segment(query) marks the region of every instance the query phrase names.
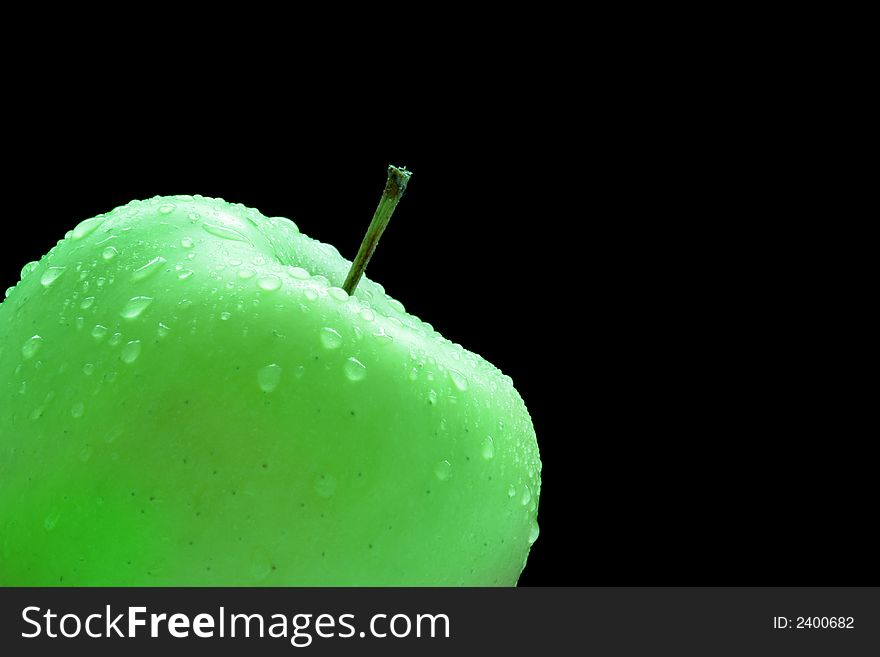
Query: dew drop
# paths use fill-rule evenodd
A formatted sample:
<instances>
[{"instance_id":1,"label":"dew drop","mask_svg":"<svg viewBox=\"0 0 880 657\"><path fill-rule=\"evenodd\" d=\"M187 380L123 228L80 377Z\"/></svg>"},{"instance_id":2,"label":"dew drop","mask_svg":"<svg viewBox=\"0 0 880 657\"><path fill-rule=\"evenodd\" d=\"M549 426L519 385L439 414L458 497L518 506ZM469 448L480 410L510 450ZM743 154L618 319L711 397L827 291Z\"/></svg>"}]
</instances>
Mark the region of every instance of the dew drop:
<instances>
[{"instance_id":1,"label":"dew drop","mask_svg":"<svg viewBox=\"0 0 880 657\"><path fill-rule=\"evenodd\" d=\"M94 327L91 332L92 337L99 341L101 341L105 337L108 332L108 328L105 326L99 324Z\"/></svg>"},{"instance_id":2,"label":"dew drop","mask_svg":"<svg viewBox=\"0 0 880 657\"><path fill-rule=\"evenodd\" d=\"M355 382L363 380L366 375L366 366L357 359L353 357L349 357L345 363L344 368L346 378L351 381Z\"/></svg>"},{"instance_id":3,"label":"dew drop","mask_svg":"<svg viewBox=\"0 0 880 657\"><path fill-rule=\"evenodd\" d=\"M337 301L343 302L348 300L349 296L347 292L343 289L338 287L329 287L328 290L328 295L332 298Z\"/></svg>"},{"instance_id":4,"label":"dew drop","mask_svg":"<svg viewBox=\"0 0 880 657\"><path fill-rule=\"evenodd\" d=\"M127 343L120 353L120 359L127 364L131 364L135 362L141 354L142 344L140 340L134 340Z\"/></svg>"},{"instance_id":5,"label":"dew drop","mask_svg":"<svg viewBox=\"0 0 880 657\"><path fill-rule=\"evenodd\" d=\"M463 392L468 389L468 382L464 375L460 371L453 369L449 369L450 378L452 379L453 383L457 389Z\"/></svg>"},{"instance_id":6,"label":"dew drop","mask_svg":"<svg viewBox=\"0 0 880 657\"><path fill-rule=\"evenodd\" d=\"M79 455L79 460L84 463L90 460L94 449L90 446L86 445L80 450Z\"/></svg>"},{"instance_id":7,"label":"dew drop","mask_svg":"<svg viewBox=\"0 0 880 657\"><path fill-rule=\"evenodd\" d=\"M361 318L365 321L370 322L374 321L375 315L373 311L368 308L364 308L360 313Z\"/></svg>"},{"instance_id":8,"label":"dew drop","mask_svg":"<svg viewBox=\"0 0 880 657\"><path fill-rule=\"evenodd\" d=\"M166 203L159 206L158 211L160 214L165 215L169 214L174 211L175 205L171 203Z\"/></svg>"},{"instance_id":9,"label":"dew drop","mask_svg":"<svg viewBox=\"0 0 880 657\"><path fill-rule=\"evenodd\" d=\"M339 332L332 328L326 327L321 330L320 337L322 345L327 349L338 349L343 344L343 339Z\"/></svg>"},{"instance_id":10,"label":"dew drop","mask_svg":"<svg viewBox=\"0 0 880 657\"><path fill-rule=\"evenodd\" d=\"M108 341L108 346L114 347L120 344L122 339L122 333L117 332L112 335Z\"/></svg>"},{"instance_id":11,"label":"dew drop","mask_svg":"<svg viewBox=\"0 0 880 657\"><path fill-rule=\"evenodd\" d=\"M256 548L252 554L250 564L250 571L254 580L259 581L265 580L271 572L272 568L271 560L267 551L263 548Z\"/></svg>"},{"instance_id":12,"label":"dew drop","mask_svg":"<svg viewBox=\"0 0 880 657\"><path fill-rule=\"evenodd\" d=\"M85 408L83 402L76 402L71 408L70 412L72 417L76 419L81 418L84 414Z\"/></svg>"},{"instance_id":13,"label":"dew drop","mask_svg":"<svg viewBox=\"0 0 880 657\"><path fill-rule=\"evenodd\" d=\"M93 305L95 301L95 297L86 297L80 304L80 309L87 310Z\"/></svg>"},{"instance_id":14,"label":"dew drop","mask_svg":"<svg viewBox=\"0 0 880 657\"><path fill-rule=\"evenodd\" d=\"M386 332L383 327L380 327L378 331L373 335L380 344L389 344L394 341L393 337Z\"/></svg>"},{"instance_id":15,"label":"dew drop","mask_svg":"<svg viewBox=\"0 0 880 657\"><path fill-rule=\"evenodd\" d=\"M60 512L53 512L46 516L43 523L44 528L46 531L50 531L54 530L57 525L60 518Z\"/></svg>"},{"instance_id":16,"label":"dew drop","mask_svg":"<svg viewBox=\"0 0 880 657\"><path fill-rule=\"evenodd\" d=\"M287 271L290 276L297 279L304 280L310 278L309 272L300 267L289 267Z\"/></svg>"},{"instance_id":17,"label":"dew drop","mask_svg":"<svg viewBox=\"0 0 880 657\"><path fill-rule=\"evenodd\" d=\"M403 313L405 312L405 308L401 302L395 299L389 299L388 303L391 308L398 312Z\"/></svg>"},{"instance_id":18,"label":"dew drop","mask_svg":"<svg viewBox=\"0 0 880 657\"><path fill-rule=\"evenodd\" d=\"M428 394L428 403L431 405L436 405L438 397L437 393L435 390L431 389Z\"/></svg>"},{"instance_id":19,"label":"dew drop","mask_svg":"<svg viewBox=\"0 0 880 657\"><path fill-rule=\"evenodd\" d=\"M210 234L225 240L243 242L253 246L253 244L246 236L235 230L224 226L207 223L203 223L202 226L204 230Z\"/></svg>"},{"instance_id":20,"label":"dew drop","mask_svg":"<svg viewBox=\"0 0 880 657\"><path fill-rule=\"evenodd\" d=\"M21 280L25 280L31 272L32 273L38 267L39 263L36 261L31 261L24 265L21 271L20 276Z\"/></svg>"},{"instance_id":21,"label":"dew drop","mask_svg":"<svg viewBox=\"0 0 880 657\"><path fill-rule=\"evenodd\" d=\"M178 280L185 280L191 277L194 273L194 271L190 269L182 269L178 274Z\"/></svg>"},{"instance_id":22,"label":"dew drop","mask_svg":"<svg viewBox=\"0 0 880 657\"><path fill-rule=\"evenodd\" d=\"M520 499L521 504L524 506L528 505L531 499L531 492L528 484L526 484Z\"/></svg>"},{"instance_id":23,"label":"dew drop","mask_svg":"<svg viewBox=\"0 0 880 657\"><path fill-rule=\"evenodd\" d=\"M509 498L513 498L515 496L516 490L514 486L510 485L507 492Z\"/></svg>"},{"instance_id":24,"label":"dew drop","mask_svg":"<svg viewBox=\"0 0 880 657\"><path fill-rule=\"evenodd\" d=\"M188 237L184 237L181 241L181 246L186 249L188 249L193 248L194 244L194 242L192 238Z\"/></svg>"},{"instance_id":25,"label":"dew drop","mask_svg":"<svg viewBox=\"0 0 880 657\"><path fill-rule=\"evenodd\" d=\"M309 301L314 301L318 298L318 294L315 290L311 288L307 288L304 293L306 297Z\"/></svg>"},{"instance_id":26,"label":"dew drop","mask_svg":"<svg viewBox=\"0 0 880 657\"><path fill-rule=\"evenodd\" d=\"M130 299L126 304L121 313L121 316L126 319L132 320L137 318L147 309L154 299L150 297L142 296L138 296Z\"/></svg>"},{"instance_id":27,"label":"dew drop","mask_svg":"<svg viewBox=\"0 0 880 657\"><path fill-rule=\"evenodd\" d=\"M158 326L158 337L163 338L167 336L171 329L165 324L160 322Z\"/></svg>"},{"instance_id":28,"label":"dew drop","mask_svg":"<svg viewBox=\"0 0 880 657\"><path fill-rule=\"evenodd\" d=\"M82 370L86 376L90 376L94 373L95 367L95 365L91 363L85 363Z\"/></svg>"},{"instance_id":29,"label":"dew drop","mask_svg":"<svg viewBox=\"0 0 880 657\"><path fill-rule=\"evenodd\" d=\"M257 374L257 381L260 389L267 393L273 392L278 386L280 382L283 370L278 364L270 364L260 369Z\"/></svg>"},{"instance_id":30,"label":"dew drop","mask_svg":"<svg viewBox=\"0 0 880 657\"><path fill-rule=\"evenodd\" d=\"M64 272L67 267L50 267L41 275L40 282L43 287L50 287Z\"/></svg>"},{"instance_id":31,"label":"dew drop","mask_svg":"<svg viewBox=\"0 0 880 657\"><path fill-rule=\"evenodd\" d=\"M530 545L534 544L538 537L540 532L539 527L537 522L533 520L530 525L528 541Z\"/></svg>"},{"instance_id":32,"label":"dew drop","mask_svg":"<svg viewBox=\"0 0 880 657\"><path fill-rule=\"evenodd\" d=\"M26 361L32 358L41 350L43 343L43 338L38 335L34 335L25 342L21 350L22 356Z\"/></svg>"},{"instance_id":33,"label":"dew drop","mask_svg":"<svg viewBox=\"0 0 880 657\"><path fill-rule=\"evenodd\" d=\"M231 313L227 311L221 312L221 313L219 317L221 321L227 321L231 318Z\"/></svg>"},{"instance_id":34,"label":"dew drop","mask_svg":"<svg viewBox=\"0 0 880 657\"><path fill-rule=\"evenodd\" d=\"M107 246L102 252L102 257L105 261L109 261L114 259L118 254L118 250L112 246Z\"/></svg>"},{"instance_id":35,"label":"dew drop","mask_svg":"<svg viewBox=\"0 0 880 657\"><path fill-rule=\"evenodd\" d=\"M336 478L330 475L320 475L315 479L314 489L318 495L325 498L329 498L333 496L337 487L337 482Z\"/></svg>"},{"instance_id":36,"label":"dew drop","mask_svg":"<svg viewBox=\"0 0 880 657\"><path fill-rule=\"evenodd\" d=\"M239 278L246 280L251 278L255 276L255 272L249 268L245 267L238 270L237 274Z\"/></svg>"},{"instance_id":37,"label":"dew drop","mask_svg":"<svg viewBox=\"0 0 880 657\"><path fill-rule=\"evenodd\" d=\"M482 457L486 460L490 460L494 458L495 454L495 450L494 441L491 436L487 436L483 443L481 451Z\"/></svg>"},{"instance_id":38,"label":"dew drop","mask_svg":"<svg viewBox=\"0 0 880 657\"><path fill-rule=\"evenodd\" d=\"M132 281L141 281L153 275L160 270L163 264L167 262L167 261L163 256L158 256L153 259L132 273Z\"/></svg>"},{"instance_id":39,"label":"dew drop","mask_svg":"<svg viewBox=\"0 0 880 657\"><path fill-rule=\"evenodd\" d=\"M281 279L277 276L271 274L261 277L258 281L258 287L263 290L271 292L279 289L282 284Z\"/></svg>"},{"instance_id":40,"label":"dew drop","mask_svg":"<svg viewBox=\"0 0 880 657\"><path fill-rule=\"evenodd\" d=\"M96 217L84 220L77 225L72 232L71 238L75 241L81 240L86 237L96 230L103 221L104 221L105 217Z\"/></svg>"},{"instance_id":41,"label":"dew drop","mask_svg":"<svg viewBox=\"0 0 880 657\"><path fill-rule=\"evenodd\" d=\"M445 481L451 478L452 474L452 467L451 463L447 460L442 460L435 465L434 469L434 473L437 478L441 481Z\"/></svg>"}]
</instances>

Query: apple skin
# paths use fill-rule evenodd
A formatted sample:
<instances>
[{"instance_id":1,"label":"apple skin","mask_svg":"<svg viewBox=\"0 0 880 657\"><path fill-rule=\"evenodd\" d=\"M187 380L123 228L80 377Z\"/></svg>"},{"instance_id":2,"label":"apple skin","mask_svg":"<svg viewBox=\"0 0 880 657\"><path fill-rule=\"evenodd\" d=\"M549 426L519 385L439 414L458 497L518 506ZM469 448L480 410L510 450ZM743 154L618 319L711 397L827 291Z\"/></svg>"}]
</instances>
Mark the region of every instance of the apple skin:
<instances>
[{"instance_id":1,"label":"apple skin","mask_svg":"<svg viewBox=\"0 0 880 657\"><path fill-rule=\"evenodd\" d=\"M39 262L24 267L23 279L0 306L0 585L173 586L515 586L538 530L536 521L541 465L532 421L511 380L488 362L440 336L365 277L350 299L339 288L350 265L333 247L307 238L288 219L264 217L255 210L211 198L175 196L133 202L80 224Z\"/></svg>"}]
</instances>

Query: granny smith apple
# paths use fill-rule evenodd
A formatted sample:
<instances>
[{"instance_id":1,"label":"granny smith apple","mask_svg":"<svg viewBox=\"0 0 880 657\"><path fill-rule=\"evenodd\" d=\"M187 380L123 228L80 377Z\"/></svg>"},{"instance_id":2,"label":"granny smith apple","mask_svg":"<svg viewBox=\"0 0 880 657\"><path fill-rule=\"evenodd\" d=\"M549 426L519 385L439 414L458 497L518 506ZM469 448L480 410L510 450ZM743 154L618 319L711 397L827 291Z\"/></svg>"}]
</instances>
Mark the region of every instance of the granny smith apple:
<instances>
[{"instance_id":1,"label":"granny smith apple","mask_svg":"<svg viewBox=\"0 0 880 657\"><path fill-rule=\"evenodd\" d=\"M510 378L478 356L439 335L366 277L349 296L341 287L351 266L333 247L303 235L291 221L217 199L175 195L134 202L80 223L38 262L28 264L0 307L0 585L221 586L368 585L515 585L538 532L536 520L541 466L532 421Z\"/></svg>"}]
</instances>

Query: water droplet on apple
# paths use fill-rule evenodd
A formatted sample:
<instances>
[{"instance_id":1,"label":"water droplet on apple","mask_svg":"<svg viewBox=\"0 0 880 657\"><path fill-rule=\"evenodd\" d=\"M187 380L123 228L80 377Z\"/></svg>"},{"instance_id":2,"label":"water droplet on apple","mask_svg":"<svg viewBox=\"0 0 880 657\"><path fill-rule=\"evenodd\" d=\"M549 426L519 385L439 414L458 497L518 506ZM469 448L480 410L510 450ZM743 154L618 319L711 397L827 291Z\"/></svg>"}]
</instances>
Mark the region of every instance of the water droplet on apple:
<instances>
[{"instance_id":1,"label":"water droplet on apple","mask_svg":"<svg viewBox=\"0 0 880 657\"><path fill-rule=\"evenodd\" d=\"M279 289L282 285L281 279L277 276L271 274L261 277L258 281L258 287L263 290L271 292Z\"/></svg>"},{"instance_id":2,"label":"water droplet on apple","mask_svg":"<svg viewBox=\"0 0 880 657\"><path fill-rule=\"evenodd\" d=\"M436 405L438 397L437 393L435 390L431 389L428 394L428 403L431 405Z\"/></svg>"},{"instance_id":3,"label":"water droplet on apple","mask_svg":"<svg viewBox=\"0 0 880 657\"><path fill-rule=\"evenodd\" d=\"M320 337L322 345L327 349L338 349L343 343L343 339L339 332L334 329L329 327L326 327L321 330Z\"/></svg>"},{"instance_id":4,"label":"water droplet on apple","mask_svg":"<svg viewBox=\"0 0 880 657\"><path fill-rule=\"evenodd\" d=\"M361 318L366 321L371 322L375 320L375 315L373 311L365 307L360 313Z\"/></svg>"},{"instance_id":5,"label":"water droplet on apple","mask_svg":"<svg viewBox=\"0 0 880 657\"><path fill-rule=\"evenodd\" d=\"M318 294L315 290L311 288L307 288L305 291L305 295L308 300L310 301L314 301L318 298Z\"/></svg>"},{"instance_id":6,"label":"water droplet on apple","mask_svg":"<svg viewBox=\"0 0 880 657\"><path fill-rule=\"evenodd\" d=\"M344 368L346 378L351 381L355 382L363 380L366 375L366 366L357 359L353 357L349 357L345 363Z\"/></svg>"},{"instance_id":7,"label":"water droplet on apple","mask_svg":"<svg viewBox=\"0 0 880 657\"><path fill-rule=\"evenodd\" d=\"M483 443L481 451L482 457L486 460L490 460L494 458L495 452L494 440L491 436L487 436Z\"/></svg>"},{"instance_id":8,"label":"water droplet on apple","mask_svg":"<svg viewBox=\"0 0 880 657\"><path fill-rule=\"evenodd\" d=\"M25 342L21 350L23 358L26 360L33 358L40 350L43 344L43 338L38 335L34 335Z\"/></svg>"},{"instance_id":9,"label":"water droplet on apple","mask_svg":"<svg viewBox=\"0 0 880 657\"><path fill-rule=\"evenodd\" d=\"M347 292L343 289L335 286L328 289L328 295L332 298L337 301L343 302L348 300L349 296Z\"/></svg>"},{"instance_id":10,"label":"water droplet on apple","mask_svg":"<svg viewBox=\"0 0 880 657\"><path fill-rule=\"evenodd\" d=\"M50 267L41 275L40 282L43 287L49 287L63 274L67 267Z\"/></svg>"},{"instance_id":11,"label":"water droplet on apple","mask_svg":"<svg viewBox=\"0 0 880 657\"><path fill-rule=\"evenodd\" d=\"M165 215L169 214L174 211L175 205L171 203L165 203L159 206L158 211L160 214Z\"/></svg>"},{"instance_id":12,"label":"water droplet on apple","mask_svg":"<svg viewBox=\"0 0 880 657\"><path fill-rule=\"evenodd\" d=\"M99 341L101 341L106 335L108 331L107 327L99 324L94 327L91 332L92 337Z\"/></svg>"},{"instance_id":13,"label":"water droplet on apple","mask_svg":"<svg viewBox=\"0 0 880 657\"><path fill-rule=\"evenodd\" d=\"M381 344L391 344L394 340L392 336L385 332L384 328L380 327L378 331L373 334L377 342Z\"/></svg>"},{"instance_id":14,"label":"water droplet on apple","mask_svg":"<svg viewBox=\"0 0 880 657\"><path fill-rule=\"evenodd\" d=\"M77 225L72 232L71 238L75 241L81 240L86 237L96 230L103 221L104 221L105 217L96 217L84 220Z\"/></svg>"},{"instance_id":15,"label":"water droplet on apple","mask_svg":"<svg viewBox=\"0 0 880 657\"><path fill-rule=\"evenodd\" d=\"M120 353L120 359L127 364L132 364L137 360L142 350L142 344L140 340L134 340L127 343Z\"/></svg>"},{"instance_id":16,"label":"water droplet on apple","mask_svg":"<svg viewBox=\"0 0 880 657\"><path fill-rule=\"evenodd\" d=\"M90 363L85 363L82 370L86 376L91 376L94 372L95 368L94 364Z\"/></svg>"},{"instance_id":17,"label":"water droplet on apple","mask_svg":"<svg viewBox=\"0 0 880 657\"><path fill-rule=\"evenodd\" d=\"M272 566L271 559L266 549L259 547L253 551L251 558L250 570L252 576L255 581L261 581L267 578L271 572Z\"/></svg>"},{"instance_id":18,"label":"water droplet on apple","mask_svg":"<svg viewBox=\"0 0 880 657\"><path fill-rule=\"evenodd\" d=\"M112 347L118 346L121 342L122 338L122 333L117 332L112 335L108 341L108 345Z\"/></svg>"},{"instance_id":19,"label":"water droplet on apple","mask_svg":"<svg viewBox=\"0 0 880 657\"><path fill-rule=\"evenodd\" d=\"M390 307L398 312L403 313L405 312L405 308L401 302L395 299L389 299L388 304Z\"/></svg>"},{"instance_id":20,"label":"water droplet on apple","mask_svg":"<svg viewBox=\"0 0 880 657\"><path fill-rule=\"evenodd\" d=\"M267 393L273 392L278 386L280 382L283 370L278 364L270 364L260 369L257 374L257 378L258 384L261 390Z\"/></svg>"},{"instance_id":21,"label":"water droplet on apple","mask_svg":"<svg viewBox=\"0 0 880 657\"><path fill-rule=\"evenodd\" d=\"M237 274L239 278L246 280L251 278L255 276L255 272L251 268L243 267L238 270Z\"/></svg>"},{"instance_id":22,"label":"water droplet on apple","mask_svg":"<svg viewBox=\"0 0 880 657\"><path fill-rule=\"evenodd\" d=\"M246 236L235 230L224 226L207 223L203 223L202 226L204 230L210 234L225 240L243 242L253 246L253 244Z\"/></svg>"},{"instance_id":23,"label":"water droplet on apple","mask_svg":"<svg viewBox=\"0 0 880 657\"><path fill-rule=\"evenodd\" d=\"M330 475L322 474L317 477L315 481L314 488L317 494L324 498L328 498L334 495L337 487L337 482L336 478Z\"/></svg>"},{"instance_id":24,"label":"water droplet on apple","mask_svg":"<svg viewBox=\"0 0 880 657\"><path fill-rule=\"evenodd\" d=\"M530 525L529 537L528 538L529 545L532 545L537 539L540 533L539 528L537 521L533 520Z\"/></svg>"},{"instance_id":25,"label":"water droplet on apple","mask_svg":"<svg viewBox=\"0 0 880 657\"><path fill-rule=\"evenodd\" d=\"M192 238L188 237L184 237L181 241L181 245L184 249L188 249L193 248L194 244L194 240Z\"/></svg>"},{"instance_id":26,"label":"water droplet on apple","mask_svg":"<svg viewBox=\"0 0 880 657\"><path fill-rule=\"evenodd\" d=\"M24 265L21 271L20 276L21 280L25 280L26 277L36 269L38 268L39 263L36 261L31 261Z\"/></svg>"},{"instance_id":27,"label":"water droplet on apple","mask_svg":"<svg viewBox=\"0 0 880 657\"><path fill-rule=\"evenodd\" d=\"M160 322L158 325L158 337L163 338L167 336L171 329L165 324Z\"/></svg>"},{"instance_id":28,"label":"water droplet on apple","mask_svg":"<svg viewBox=\"0 0 880 657\"><path fill-rule=\"evenodd\" d=\"M80 418L84 415L85 407L82 402L78 402L73 404L70 412L72 417L76 419Z\"/></svg>"},{"instance_id":29,"label":"water droplet on apple","mask_svg":"<svg viewBox=\"0 0 880 657\"><path fill-rule=\"evenodd\" d=\"M231 313L227 311L223 311L225 312L221 312L219 317L221 321L227 321L231 318Z\"/></svg>"},{"instance_id":30,"label":"water droplet on apple","mask_svg":"<svg viewBox=\"0 0 880 657\"><path fill-rule=\"evenodd\" d=\"M43 523L44 528L47 532L55 529L59 521L61 516L60 512L55 511L46 516Z\"/></svg>"},{"instance_id":31,"label":"water droplet on apple","mask_svg":"<svg viewBox=\"0 0 880 657\"><path fill-rule=\"evenodd\" d=\"M521 496L520 501L523 506L526 506L531 500L531 491L528 484L524 484L524 489Z\"/></svg>"},{"instance_id":32,"label":"water droplet on apple","mask_svg":"<svg viewBox=\"0 0 880 657\"><path fill-rule=\"evenodd\" d=\"M121 312L121 316L126 319L132 320L138 318L152 303L154 299L150 297L142 296L138 296L130 299L126 304Z\"/></svg>"},{"instance_id":33,"label":"water droplet on apple","mask_svg":"<svg viewBox=\"0 0 880 657\"><path fill-rule=\"evenodd\" d=\"M305 280L311 277L307 271L300 267L289 267L287 270L289 275L294 278L301 280Z\"/></svg>"},{"instance_id":34,"label":"water droplet on apple","mask_svg":"<svg viewBox=\"0 0 880 657\"><path fill-rule=\"evenodd\" d=\"M83 298L83 300L80 304L80 309L87 310L93 305L95 301L95 297L89 297Z\"/></svg>"},{"instance_id":35,"label":"water droplet on apple","mask_svg":"<svg viewBox=\"0 0 880 657\"><path fill-rule=\"evenodd\" d=\"M102 252L102 257L105 261L109 261L115 258L118 254L118 250L112 246L107 246Z\"/></svg>"},{"instance_id":36,"label":"water droplet on apple","mask_svg":"<svg viewBox=\"0 0 880 657\"><path fill-rule=\"evenodd\" d=\"M511 484L508 489L508 497L512 499L515 495L516 491L515 486Z\"/></svg>"},{"instance_id":37,"label":"water droplet on apple","mask_svg":"<svg viewBox=\"0 0 880 657\"><path fill-rule=\"evenodd\" d=\"M447 460L442 460L435 465L434 469L434 473L437 478L441 481L445 481L451 478L452 474L452 467L451 463Z\"/></svg>"},{"instance_id":38,"label":"water droplet on apple","mask_svg":"<svg viewBox=\"0 0 880 657\"><path fill-rule=\"evenodd\" d=\"M141 281L153 275L160 270L163 264L168 261L162 256L157 256L141 267L133 272L132 277L132 281Z\"/></svg>"},{"instance_id":39,"label":"water droplet on apple","mask_svg":"<svg viewBox=\"0 0 880 657\"><path fill-rule=\"evenodd\" d=\"M194 273L194 271L190 269L182 269L178 274L178 280L185 280L191 277Z\"/></svg>"},{"instance_id":40,"label":"water droplet on apple","mask_svg":"<svg viewBox=\"0 0 880 657\"><path fill-rule=\"evenodd\" d=\"M463 392L468 389L468 382L465 376L459 371L454 369L449 370L450 377L453 383L458 390Z\"/></svg>"}]
</instances>

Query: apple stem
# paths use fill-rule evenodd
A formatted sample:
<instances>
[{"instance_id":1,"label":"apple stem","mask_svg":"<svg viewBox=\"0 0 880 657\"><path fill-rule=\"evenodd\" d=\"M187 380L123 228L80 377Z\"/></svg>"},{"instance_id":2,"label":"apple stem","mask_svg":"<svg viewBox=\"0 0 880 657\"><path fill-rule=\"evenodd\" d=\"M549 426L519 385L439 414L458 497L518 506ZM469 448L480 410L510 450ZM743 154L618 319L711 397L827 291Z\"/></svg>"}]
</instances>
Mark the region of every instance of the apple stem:
<instances>
[{"instance_id":1,"label":"apple stem","mask_svg":"<svg viewBox=\"0 0 880 657\"><path fill-rule=\"evenodd\" d=\"M398 203L405 191L411 174L406 168L400 168L389 165L387 182L382 196L369 226L343 285L343 289L350 295L353 294L361 278Z\"/></svg>"}]
</instances>

